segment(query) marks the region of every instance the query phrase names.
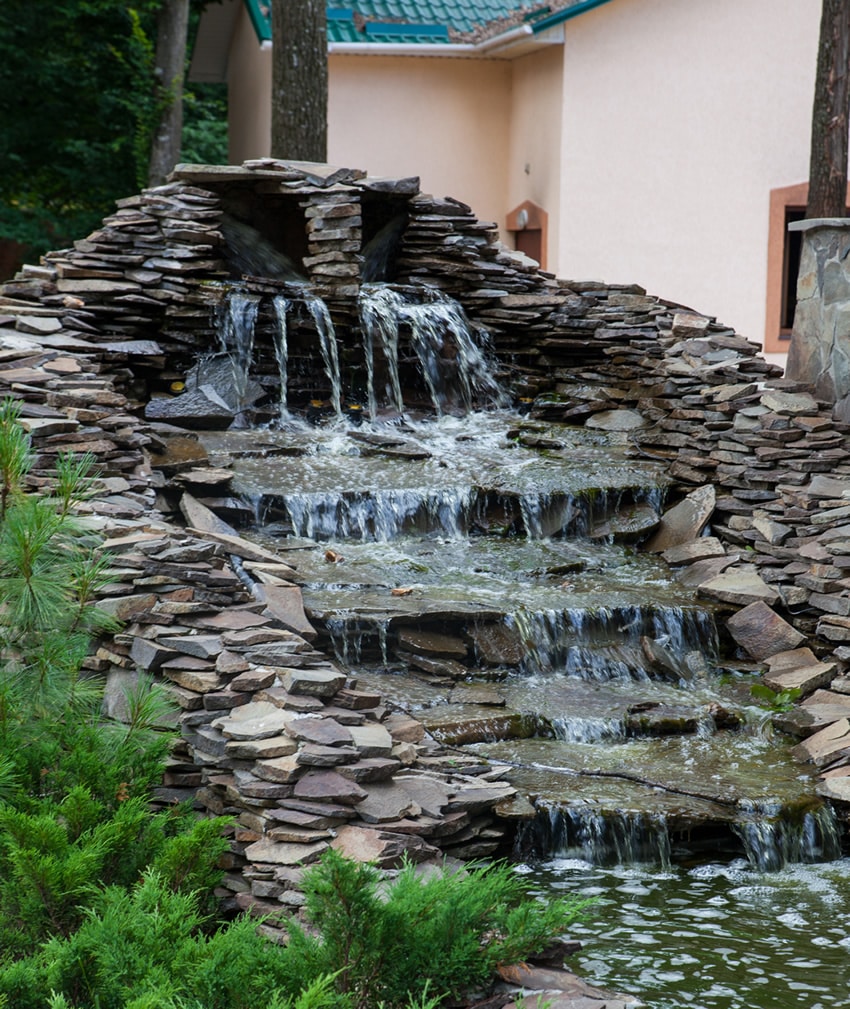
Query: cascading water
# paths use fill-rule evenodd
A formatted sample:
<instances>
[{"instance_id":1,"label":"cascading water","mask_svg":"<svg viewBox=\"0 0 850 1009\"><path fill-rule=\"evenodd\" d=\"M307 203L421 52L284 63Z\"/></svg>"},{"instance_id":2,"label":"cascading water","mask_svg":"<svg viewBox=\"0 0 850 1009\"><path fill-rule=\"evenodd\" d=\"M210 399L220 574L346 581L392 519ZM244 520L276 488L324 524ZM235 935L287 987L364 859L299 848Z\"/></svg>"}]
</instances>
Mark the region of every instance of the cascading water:
<instances>
[{"instance_id":1,"label":"cascading water","mask_svg":"<svg viewBox=\"0 0 850 1009\"><path fill-rule=\"evenodd\" d=\"M328 307L322 299L305 291L303 296L305 305L315 324L325 372L330 384L330 400L334 414L339 418L342 414L342 391L339 361L335 328Z\"/></svg>"},{"instance_id":2,"label":"cascading water","mask_svg":"<svg viewBox=\"0 0 850 1009\"><path fill-rule=\"evenodd\" d=\"M399 338L402 325L409 330L411 348L417 359L434 408L439 416L449 408L470 411L476 401L498 403L502 397L502 391L494 377L481 345L484 334L473 331L460 305L435 288L421 287L408 295L387 285L364 285L360 297L360 316L366 356L370 416L374 419L377 409L377 395L375 387L375 344L379 342L387 369L388 391L391 402L400 413L404 409L399 372Z\"/></svg>"},{"instance_id":3,"label":"cascading water","mask_svg":"<svg viewBox=\"0 0 850 1009\"><path fill-rule=\"evenodd\" d=\"M360 293L359 308L367 370L367 388L369 415L374 422L378 407L375 385L375 345L377 337L380 344L387 370L389 400L400 414L404 409L398 364L399 319L404 300L398 290L386 285L364 285Z\"/></svg>"},{"instance_id":4,"label":"cascading water","mask_svg":"<svg viewBox=\"0 0 850 1009\"><path fill-rule=\"evenodd\" d=\"M471 328L462 310L436 289L362 285L358 330L341 336L347 380L356 389L364 372L370 425L356 433L344 423L340 353L328 306L290 276L280 295L232 290L222 320L222 347L231 357L237 386L243 388L255 360L255 333L271 334L280 382L277 426L235 466L235 488L254 501L270 528L256 533L297 570L308 615L320 633L319 642L367 689L378 689L390 704L416 713L432 736L460 747L459 759L504 762L519 792L533 798L537 816L518 828L516 854L534 859L525 871L547 873L549 889L582 887L599 865L613 866L596 892L609 893L624 919L618 943L636 963L635 944L671 949L693 932L697 954L675 951L680 960L642 962L640 973L610 979L651 997L696 970L718 933L730 891L707 887L725 873L738 889L764 889L762 871L839 856L838 831L827 807L797 802L806 776L777 741L751 729L745 678L733 668L725 670L729 683L714 674L719 648L712 615L656 559L639 553L615 519L640 511L650 525L663 506L668 480L657 465L626 458L614 438L531 423L513 414L455 417L459 412L503 402L484 351L486 335ZM323 369L336 424L309 429L296 418L305 389L324 388ZM663 1008L738 1009L721 983L689 989L683 1000L667 999ZM593 954L594 935L585 971L605 979L606 957ZM670 884L662 906L641 911L639 899ZM438 419L420 423L418 409L425 391ZM812 1009L843 1004L817 994L800 1004ZM665 919L676 923L662 939L650 938L650 929ZM375 423L385 405L395 413L393 428ZM759 975L747 991L747 1005L774 1005L755 1000ZM730 927L722 954L728 960L735 941Z\"/></svg>"},{"instance_id":5,"label":"cascading water","mask_svg":"<svg viewBox=\"0 0 850 1009\"><path fill-rule=\"evenodd\" d=\"M289 298L282 295L276 295L273 299L273 305L277 325L274 331L274 350L280 382L279 407L280 420L285 421L288 416L288 324L287 318L291 303Z\"/></svg>"},{"instance_id":6,"label":"cascading water","mask_svg":"<svg viewBox=\"0 0 850 1009\"><path fill-rule=\"evenodd\" d=\"M840 833L834 812L831 807L820 805L813 809L801 810L791 818L779 802L742 800L739 804L740 816L733 825L733 830L743 844L745 855L750 863L760 870L774 871L794 863L812 863L837 859L841 853Z\"/></svg>"},{"instance_id":7,"label":"cascading water","mask_svg":"<svg viewBox=\"0 0 850 1009\"><path fill-rule=\"evenodd\" d=\"M249 374L253 361L256 322L259 309L260 299L257 295L249 294L239 290L234 290L228 293L225 305L222 323L219 330L220 334L221 349L230 356L235 391L240 404L244 402Z\"/></svg>"}]
</instances>

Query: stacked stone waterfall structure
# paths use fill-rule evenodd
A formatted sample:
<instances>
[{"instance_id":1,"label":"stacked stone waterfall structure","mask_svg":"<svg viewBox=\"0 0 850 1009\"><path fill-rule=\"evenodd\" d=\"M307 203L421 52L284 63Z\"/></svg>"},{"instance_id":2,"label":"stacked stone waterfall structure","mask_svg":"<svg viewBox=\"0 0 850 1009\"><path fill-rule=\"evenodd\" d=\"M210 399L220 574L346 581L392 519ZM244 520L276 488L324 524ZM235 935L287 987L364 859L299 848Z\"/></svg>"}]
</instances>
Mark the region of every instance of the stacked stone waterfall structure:
<instances>
[{"instance_id":1,"label":"stacked stone waterfall structure","mask_svg":"<svg viewBox=\"0 0 850 1009\"><path fill-rule=\"evenodd\" d=\"M417 722L350 680L320 651L302 605L297 572L223 521L239 510L228 491L231 473L203 451L190 428L228 425L243 414L263 423L329 396L311 312L289 316L286 369L279 367L279 298L321 297L334 324L343 406L368 388L357 297L364 282L386 280L403 289L435 288L459 302L471 326L487 332L499 380L534 418L620 431L636 458L663 461L674 484L674 504L644 543L677 567L680 580L722 607L728 633L777 690L799 688L804 700L781 724L801 736L800 756L823 768L822 792L844 810L850 802L850 508L850 430L805 388L783 379L748 340L708 317L647 294L637 286L558 280L498 242L495 225L480 222L463 203L421 194L417 179L381 180L356 171L262 160L235 167L178 166L168 184L123 201L97 232L23 270L0 289L0 393L18 398L37 459L32 485L60 451L92 452L99 468L98 493L82 507L113 559L112 580L101 603L124 624L87 659L86 670L105 679L107 713L120 718L123 686L145 672L164 682L179 707L180 738L159 797L164 802L191 797L202 810L235 815L236 825L222 899L265 916L300 906L299 874L330 845L385 866L448 855L469 858L496 853L531 806L504 780L506 768L443 749ZM235 404L201 376L196 360L222 353L217 324L233 287L257 300L250 368ZM237 218L273 250L256 268L227 239L229 218ZM408 347L401 352L402 385L416 383L416 364Z\"/></svg>"}]
</instances>

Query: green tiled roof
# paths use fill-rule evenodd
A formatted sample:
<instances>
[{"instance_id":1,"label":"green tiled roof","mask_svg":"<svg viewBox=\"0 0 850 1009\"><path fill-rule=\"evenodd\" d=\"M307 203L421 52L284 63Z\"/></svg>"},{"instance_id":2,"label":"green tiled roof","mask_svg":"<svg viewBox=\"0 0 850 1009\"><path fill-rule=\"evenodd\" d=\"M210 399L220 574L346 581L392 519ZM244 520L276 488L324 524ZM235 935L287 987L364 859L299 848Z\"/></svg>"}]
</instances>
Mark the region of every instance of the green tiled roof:
<instances>
[{"instance_id":1,"label":"green tiled roof","mask_svg":"<svg viewBox=\"0 0 850 1009\"><path fill-rule=\"evenodd\" d=\"M537 32L602 4L609 0L576 0L553 11L543 0L350 0L350 6L338 6L331 0L327 8L327 35L329 43L444 44L452 42L451 32L465 33L510 15L525 12L525 19ZM244 0L260 40L271 40L269 0Z\"/></svg>"},{"instance_id":2,"label":"green tiled roof","mask_svg":"<svg viewBox=\"0 0 850 1009\"><path fill-rule=\"evenodd\" d=\"M470 31L474 26L491 22L523 7L540 7L540 0L533 2L529 0L357 0L353 7L368 20L380 20L386 18L420 24L435 24L461 31Z\"/></svg>"}]
</instances>

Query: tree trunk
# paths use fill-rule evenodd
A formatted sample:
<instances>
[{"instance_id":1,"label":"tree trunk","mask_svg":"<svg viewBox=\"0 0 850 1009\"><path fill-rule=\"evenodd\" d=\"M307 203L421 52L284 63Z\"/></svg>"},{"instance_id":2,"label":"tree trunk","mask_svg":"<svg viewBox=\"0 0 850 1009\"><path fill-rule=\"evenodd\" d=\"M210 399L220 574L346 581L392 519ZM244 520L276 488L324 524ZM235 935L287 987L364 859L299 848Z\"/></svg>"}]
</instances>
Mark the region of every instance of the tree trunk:
<instances>
[{"instance_id":1,"label":"tree trunk","mask_svg":"<svg viewBox=\"0 0 850 1009\"><path fill-rule=\"evenodd\" d=\"M848 118L850 114L850 0L823 0L812 125L808 204L806 218L845 217L848 157Z\"/></svg>"},{"instance_id":2,"label":"tree trunk","mask_svg":"<svg viewBox=\"0 0 850 1009\"><path fill-rule=\"evenodd\" d=\"M276 158L324 163L327 158L327 108L328 86L326 0L272 0L273 67L272 81L271 155Z\"/></svg>"},{"instance_id":3,"label":"tree trunk","mask_svg":"<svg viewBox=\"0 0 850 1009\"><path fill-rule=\"evenodd\" d=\"M156 99L161 111L152 138L148 177L149 186L161 185L179 160L180 154L183 117L182 105L189 15L189 0L162 0L162 5L158 11L155 59Z\"/></svg>"}]
</instances>

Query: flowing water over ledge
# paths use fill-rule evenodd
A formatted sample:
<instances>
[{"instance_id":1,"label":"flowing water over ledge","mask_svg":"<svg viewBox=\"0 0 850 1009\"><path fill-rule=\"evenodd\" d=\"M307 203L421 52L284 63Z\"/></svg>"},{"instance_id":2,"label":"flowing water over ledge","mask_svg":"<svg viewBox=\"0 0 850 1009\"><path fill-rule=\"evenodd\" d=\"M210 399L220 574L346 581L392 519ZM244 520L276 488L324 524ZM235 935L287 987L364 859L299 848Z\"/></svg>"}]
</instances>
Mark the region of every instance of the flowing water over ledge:
<instances>
[{"instance_id":1,"label":"flowing water over ledge","mask_svg":"<svg viewBox=\"0 0 850 1009\"><path fill-rule=\"evenodd\" d=\"M848 978L830 944L847 940L846 919L827 921L847 889L839 872L801 865L840 858L840 844L833 815L814 795L813 783L749 698L747 680L719 657L713 614L675 580L660 559L637 551L635 542L663 507L667 481L657 465L629 460L617 438L559 427L528 424L515 414L499 412L425 422L398 419L391 425L309 427L294 421L274 430L203 435L210 456L234 457L235 486L256 518L252 534L296 568L308 614L319 632L319 640L360 683L421 720L433 737L460 754L511 766L510 780L533 804L535 816L517 822L512 852L547 892L563 888L603 894L597 916L578 929L587 946L574 965L601 983L635 992L662 1009L840 1005ZM772 978L782 982L786 998L777 1000ZM812 981L804 964L818 968Z\"/></svg>"}]
</instances>

